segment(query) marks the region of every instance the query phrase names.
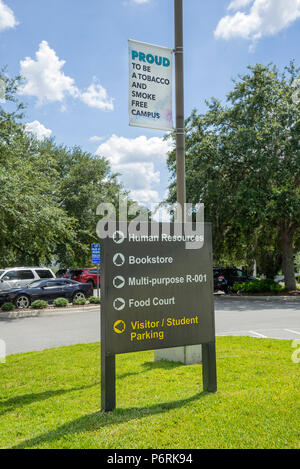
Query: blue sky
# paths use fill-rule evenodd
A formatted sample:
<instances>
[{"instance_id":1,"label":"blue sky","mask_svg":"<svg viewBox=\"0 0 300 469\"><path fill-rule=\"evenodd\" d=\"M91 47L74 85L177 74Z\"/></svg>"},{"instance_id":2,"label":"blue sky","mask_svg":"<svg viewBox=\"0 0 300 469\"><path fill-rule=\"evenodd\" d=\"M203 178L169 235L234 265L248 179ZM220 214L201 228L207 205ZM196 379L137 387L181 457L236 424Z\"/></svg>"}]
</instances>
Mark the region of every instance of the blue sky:
<instances>
[{"instance_id":1,"label":"blue sky","mask_svg":"<svg viewBox=\"0 0 300 469\"><path fill-rule=\"evenodd\" d=\"M109 159L113 170L122 173L121 180L135 198L148 205L162 200L169 182L169 176L166 166L166 154L170 145L163 141L164 132L128 127L128 38L173 48L173 0L0 0L0 66L7 64L10 76L22 73L26 78L24 87L20 92L22 98L28 105L26 117L27 127L41 138L52 135L56 141L70 146L79 145L85 150L103 155ZM204 101L212 96L224 99L232 84L231 79L245 71L248 64L273 62L282 67L292 59L300 66L300 0L183 0L185 29L185 79L186 117L194 107L202 111L206 110Z\"/></svg>"}]
</instances>

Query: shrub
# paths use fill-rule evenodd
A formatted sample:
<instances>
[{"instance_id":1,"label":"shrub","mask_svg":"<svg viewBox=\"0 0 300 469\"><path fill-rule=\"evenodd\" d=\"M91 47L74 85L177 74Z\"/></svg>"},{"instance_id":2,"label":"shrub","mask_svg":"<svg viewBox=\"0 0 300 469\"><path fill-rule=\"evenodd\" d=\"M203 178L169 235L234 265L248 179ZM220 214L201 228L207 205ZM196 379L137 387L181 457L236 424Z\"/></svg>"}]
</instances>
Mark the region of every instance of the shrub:
<instances>
[{"instance_id":1,"label":"shrub","mask_svg":"<svg viewBox=\"0 0 300 469\"><path fill-rule=\"evenodd\" d=\"M73 301L73 305L80 306L82 306L86 304L86 299L82 299L84 298L80 299L74 299Z\"/></svg>"},{"instance_id":2,"label":"shrub","mask_svg":"<svg viewBox=\"0 0 300 469\"><path fill-rule=\"evenodd\" d=\"M286 289L279 284L275 282L274 283L274 284L270 286L270 291L273 292L280 292L285 290Z\"/></svg>"},{"instance_id":3,"label":"shrub","mask_svg":"<svg viewBox=\"0 0 300 469\"><path fill-rule=\"evenodd\" d=\"M57 307L63 307L61 308L67 307L69 303L67 299L63 298L58 298L54 300L53 304Z\"/></svg>"},{"instance_id":4,"label":"shrub","mask_svg":"<svg viewBox=\"0 0 300 469\"><path fill-rule=\"evenodd\" d=\"M235 283L232 287L232 291L235 292L241 291L243 289L243 285L245 284L242 283Z\"/></svg>"},{"instance_id":5,"label":"shrub","mask_svg":"<svg viewBox=\"0 0 300 469\"><path fill-rule=\"evenodd\" d=\"M6 312L13 311L15 308L14 304L9 302L10 303L4 303L1 308L2 311Z\"/></svg>"},{"instance_id":6,"label":"shrub","mask_svg":"<svg viewBox=\"0 0 300 469\"><path fill-rule=\"evenodd\" d=\"M48 303L45 301L41 300L37 300L33 302L31 306L32 309L41 310L39 309L44 309L48 307Z\"/></svg>"},{"instance_id":7,"label":"shrub","mask_svg":"<svg viewBox=\"0 0 300 469\"><path fill-rule=\"evenodd\" d=\"M273 280L269 279L265 279L261 280L253 281L246 283L238 283L234 284L233 288L233 291L238 292L238 291L250 293L266 293L271 292L275 293L280 292L284 290L284 288Z\"/></svg>"},{"instance_id":8,"label":"shrub","mask_svg":"<svg viewBox=\"0 0 300 469\"><path fill-rule=\"evenodd\" d=\"M92 304L100 304L100 300L101 302L100 298L94 297L90 297L89 299L89 303Z\"/></svg>"}]
</instances>

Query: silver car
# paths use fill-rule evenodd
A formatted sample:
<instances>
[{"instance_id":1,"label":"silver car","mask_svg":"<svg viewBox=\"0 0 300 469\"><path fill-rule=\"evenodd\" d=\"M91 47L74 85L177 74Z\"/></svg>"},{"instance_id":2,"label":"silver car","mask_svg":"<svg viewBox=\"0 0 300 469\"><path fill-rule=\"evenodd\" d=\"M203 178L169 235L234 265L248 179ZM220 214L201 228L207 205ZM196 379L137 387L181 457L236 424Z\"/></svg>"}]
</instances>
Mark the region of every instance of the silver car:
<instances>
[{"instance_id":1,"label":"silver car","mask_svg":"<svg viewBox=\"0 0 300 469\"><path fill-rule=\"evenodd\" d=\"M21 268L10 268L0 270L0 292L7 291L13 288L23 287L27 285L36 280L50 279L55 278L55 276L51 269L39 267L27 268L26 266Z\"/></svg>"}]
</instances>

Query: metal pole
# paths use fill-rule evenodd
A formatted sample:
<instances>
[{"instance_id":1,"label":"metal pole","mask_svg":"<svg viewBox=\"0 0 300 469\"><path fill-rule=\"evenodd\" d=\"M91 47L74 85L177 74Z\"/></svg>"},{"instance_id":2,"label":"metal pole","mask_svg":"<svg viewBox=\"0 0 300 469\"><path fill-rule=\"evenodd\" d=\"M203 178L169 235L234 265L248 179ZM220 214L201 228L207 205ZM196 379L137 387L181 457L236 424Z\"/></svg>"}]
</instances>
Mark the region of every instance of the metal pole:
<instances>
[{"instance_id":1,"label":"metal pole","mask_svg":"<svg viewBox=\"0 0 300 469\"><path fill-rule=\"evenodd\" d=\"M215 342L211 343L205 344L202 345L203 367L203 387L204 391L213 393L217 392L217 382L216 359L216 351Z\"/></svg>"},{"instance_id":2,"label":"metal pole","mask_svg":"<svg viewBox=\"0 0 300 469\"><path fill-rule=\"evenodd\" d=\"M116 404L116 389L115 384L116 378L116 374L115 355L109 356L105 355L105 347L101 342L101 407L102 411L107 412L111 412L115 410Z\"/></svg>"},{"instance_id":3,"label":"metal pole","mask_svg":"<svg viewBox=\"0 0 300 469\"><path fill-rule=\"evenodd\" d=\"M176 160L177 182L177 208L175 222L182 223L185 221L185 207L186 199L185 176L185 137L184 114L184 65L183 42L183 0L174 0L174 15L175 37L175 46L174 50L175 58L176 100ZM176 350L172 349L167 349L155 352L155 359L158 361L163 359L165 360L174 361L174 356L180 357L178 361L187 364L187 347L181 347Z\"/></svg>"},{"instance_id":4,"label":"metal pole","mask_svg":"<svg viewBox=\"0 0 300 469\"><path fill-rule=\"evenodd\" d=\"M177 202L181 207L182 212L178 211L177 221L182 223L185 219L185 215L184 211L186 200L185 160L185 141L184 96L184 59L183 36L183 0L174 0L175 24L175 67L176 89L176 146L177 190Z\"/></svg>"},{"instance_id":5,"label":"metal pole","mask_svg":"<svg viewBox=\"0 0 300 469\"><path fill-rule=\"evenodd\" d=\"M105 288L106 277L105 272L107 272L107 249L104 250L104 244L101 245L101 257L102 261L100 266L101 270L101 294L100 325L101 329L100 333L101 341L101 409L105 412L110 412L114 410L116 406L116 370L115 355L107 355L106 351L107 347L107 331L106 327L107 323L106 316L108 313L105 301Z\"/></svg>"},{"instance_id":6,"label":"metal pole","mask_svg":"<svg viewBox=\"0 0 300 469\"><path fill-rule=\"evenodd\" d=\"M100 281L99 276L99 263L97 266L97 298L101 297L100 296L99 291L99 283L100 285L99 279Z\"/></svg>"}]
</instances>

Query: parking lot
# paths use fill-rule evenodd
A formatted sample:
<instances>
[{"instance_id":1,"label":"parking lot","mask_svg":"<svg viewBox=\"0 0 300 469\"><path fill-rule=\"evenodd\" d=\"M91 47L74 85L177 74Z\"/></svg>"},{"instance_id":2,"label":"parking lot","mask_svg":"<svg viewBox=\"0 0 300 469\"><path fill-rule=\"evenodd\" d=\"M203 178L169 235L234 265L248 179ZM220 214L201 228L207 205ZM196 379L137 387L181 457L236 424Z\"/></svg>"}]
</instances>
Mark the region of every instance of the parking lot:
<instances>
[{"instance_id":1,"label":"parking lot","mask_svg":"<svg viewBox=\"0 0 300 469\"><path fill-rule=\"evenodd\" d=\"M276 299L270 301L262 300L233 299L228 297L216 297L215 305L216 313L216 336L249 336L263 339L270 338L291 340L300 339L300 300L293 300L285 301ZM42 350L51 348L76 344L96 342L100 340L100 306L96 306L89 312L56 314L34 318L7 320L0 320L0 338L6 342L7 354L11 354Z\"/></svg>"},{"instance_id":2,"label":"parking lot","mask_svg":"<svg viewBox=\"0 0 300 469\"><path fill-rule=\"evenodd\" d=\"M218 336L248 336L260 338L270 338L291 340L300 339L300 303L299 299L282 300L276 299L267 301L264 299L261 300L233 299L229 297L216 298L216 332Z\"/></svg>"}]
</instances>

